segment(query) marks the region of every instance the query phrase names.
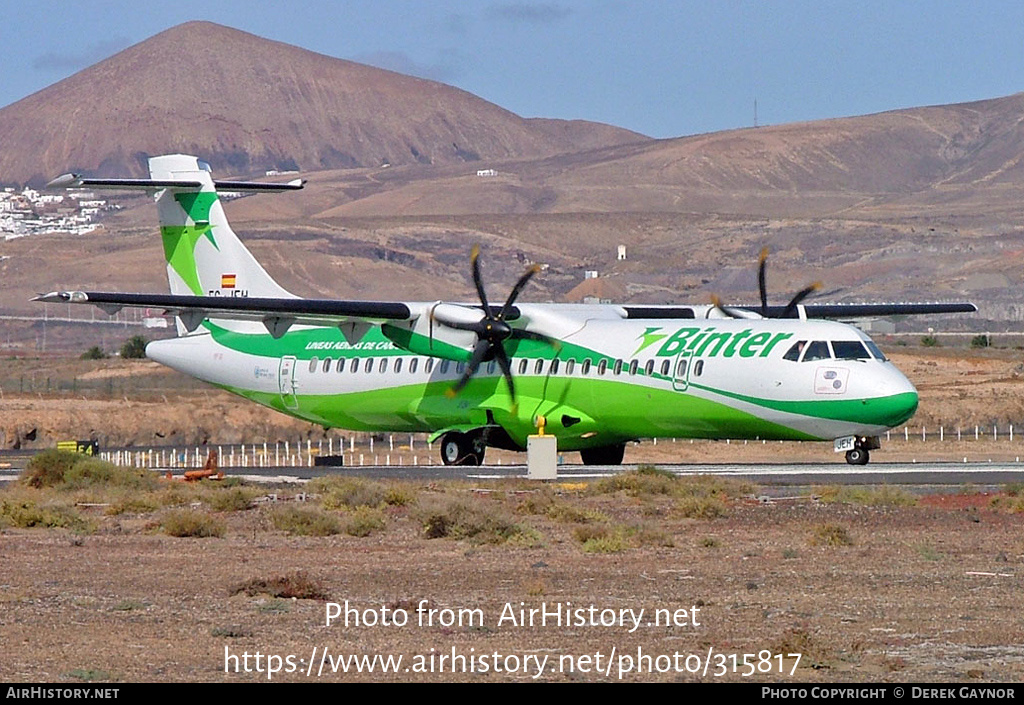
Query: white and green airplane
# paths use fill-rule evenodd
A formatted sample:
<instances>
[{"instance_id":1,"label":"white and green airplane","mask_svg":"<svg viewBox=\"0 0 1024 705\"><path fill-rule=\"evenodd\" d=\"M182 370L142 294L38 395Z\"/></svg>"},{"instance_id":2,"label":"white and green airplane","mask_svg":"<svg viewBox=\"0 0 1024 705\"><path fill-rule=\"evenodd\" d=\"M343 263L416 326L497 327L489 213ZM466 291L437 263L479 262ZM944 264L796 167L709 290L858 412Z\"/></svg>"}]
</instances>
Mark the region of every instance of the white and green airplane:
<instances>
[{"instance_id":1,"label":"white and green airplane","mask_svg":"<svg viewBox=\"0 0 1024 705\"><path fill-rule=\"evenodd\" d=\"M802 305L811 288L802 291L785 307L766 304L763 254L759 274L761 307L546 304L516 304L517 298L537 268L527 270L502 306L488 304L475 247L470 261L480 303L353 301L300 299L278 285L237 238L228 223L217 193L299 189L302 181L277 184L213 180L208 165L193 156L175 154L151 158L149 179L101 179L69 174L53 179L50 188L142 189L155 194L171 295L71 291L39 295L38 301L93 304L111 314L124 307L159 307L176 316L179 337L148 343L149 358L268 407L323 426L363 431L426 432L439 443L445 464L481 464L487 446L522 450L542 418L561 451L579 451L585 464L621 464L626 443L651 437L827 440L853 464L865 464L881 433L910 419L919 404L916 389L867 336L853 326L820 318L975 311L973 304Z\"/></svg>"}]
</instances>

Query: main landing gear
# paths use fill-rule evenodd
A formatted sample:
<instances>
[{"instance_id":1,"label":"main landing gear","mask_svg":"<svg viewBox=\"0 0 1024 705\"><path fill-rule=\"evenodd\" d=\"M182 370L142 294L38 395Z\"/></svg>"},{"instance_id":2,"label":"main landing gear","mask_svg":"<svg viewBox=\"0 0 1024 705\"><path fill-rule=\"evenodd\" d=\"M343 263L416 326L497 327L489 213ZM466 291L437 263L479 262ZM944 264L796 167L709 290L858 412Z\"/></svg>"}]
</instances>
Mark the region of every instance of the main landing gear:
<instances>
[{"instance_id":1,"label":"main landing gear","mask_svg":"<svg viewBox=\"0 0 1024 705\"><path fill-rule=\"evenodd\" d=\"M616 445L585 449L580 450L581 459L584 465L620 465L624 457L625 444L620 444Z\"/></svg>"},{"instance_id":2,"label":"main landing gear","mask_svg":"<svg viewBox=\"0 0 1024 705\"><path fill-rule=\"evenodd\" d=\"M442 436L440 444L442 462L447 465L480 466L483 462L486 446L481 434L467 434L455 431L450 431Z\"/></svg>"}]
</instances>

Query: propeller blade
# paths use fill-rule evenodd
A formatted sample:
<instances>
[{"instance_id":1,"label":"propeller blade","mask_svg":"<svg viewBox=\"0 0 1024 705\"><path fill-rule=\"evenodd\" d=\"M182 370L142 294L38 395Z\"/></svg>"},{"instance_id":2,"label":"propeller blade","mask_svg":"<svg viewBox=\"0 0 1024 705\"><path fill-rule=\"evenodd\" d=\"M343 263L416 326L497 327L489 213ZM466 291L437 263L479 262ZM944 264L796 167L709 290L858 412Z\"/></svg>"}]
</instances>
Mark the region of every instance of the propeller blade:
<instances>
[{"instance_id":1,"label":"propeller blade","mask_svg":"<svg viewBox=\"0 0 1024 705\"><path fill-rule=\"evenodd\" d=\"M758 271L758 283L761 305L761 316L767 318L767 300L766 277L766 265L768 254L768 247L763 247L760 253Z\"/></svg>"},{"instance_id":2,"label":"propeller blade","mask_svg":"<svg viewBox=\"0 0 1024 705\"><path fill-rule=\"evenodd\" d=\"M479 260L480 249L478 244L474 244L471 251L471 260L473 280L479 297L486 315L490 317L490 310L488 300L484 288L480 271Z\"/></svg>"},{"instance_id":3,"label":"propeller blade","mask_svg":"<svg viewBox=\"0 0 1024 705\"><path fill-rule=\"evenodd\" d=\"M724 313L727 317L735 319L745 318L735 311L723 305L720 298L716 295L711 295L711 302L713 306Z\"/></svg>"},{"instance_id":4,"label":"propeller blade","mask_svg":"<svg viewBox=\"0 0 1024 705\"><path fill-rule=\"evenodd\" d=\"M822 287L822 282L818 281L811 284L800 291L795 295L787 305L780 316L780 318L787 318L792 317L795 312L798 305L809 295Z\"/></svg>"},{"instance_id":5,"label":"propeller blade","mask_svg":"<svg viewBox=\"0 0 1024 705\"><path fill-rule=\"evenodd\" d=\"M487 355L491 348L491 344L488 340L480 339L476 344L472 355L466 366L464 372L455 385L446 391L447 397L453 397L467 384L469 380L477 370L480 364Z\"/></svg>"},{"instance_id":6,"label":"propeller blade","mask_svg":"<svg viewBox=\"0 0 1024 705\"><path fill-rule=\"evenodd\" d=\"M428 331L429 335L428 340L430 349L434 348L433 347L433 341L434 337L433 333L434 323L434 310L436 307L436 303L431 309L429 314L428 321Z\"/></svg>"},{"instance_id":7,"label":"propeller blade","mask_svg":"<svg viewBox=\"0 0 1024 705\"><path fill-rule=\"evenodd\" d=\"M511 339L522 339L531 340L548 344L552 346L555 350L560 350L562 346L561 341L547 335L523 329L518 329L512 328Z\"/></svg>"},{"instance_id":8,"label":"propeller blade","mask_svg":"<svg viewBox=\"0 0 1024 705\"><path fill-rule=\"evenodd\" d=\"M499 320L503 320L512 307L522 290L533 276L540 271L540 266L536 264L527 269L517 282L514 287L501 310L497 316Z\"/></svg>"},{"instance_id":9,"label":"propeller blade","mask_svg":"<svg viewBox=\"0 0 1024 705\"><path fill-rule=\"evenodd\" d=\"M501 368L503 376L508 386L509 393L512 403L513 410L517 409L517 404L515 396L515 390L513 378L511 370L511 363L502 345L497 345L495 348L495 358Z\"/></svg>"}]
</instances>

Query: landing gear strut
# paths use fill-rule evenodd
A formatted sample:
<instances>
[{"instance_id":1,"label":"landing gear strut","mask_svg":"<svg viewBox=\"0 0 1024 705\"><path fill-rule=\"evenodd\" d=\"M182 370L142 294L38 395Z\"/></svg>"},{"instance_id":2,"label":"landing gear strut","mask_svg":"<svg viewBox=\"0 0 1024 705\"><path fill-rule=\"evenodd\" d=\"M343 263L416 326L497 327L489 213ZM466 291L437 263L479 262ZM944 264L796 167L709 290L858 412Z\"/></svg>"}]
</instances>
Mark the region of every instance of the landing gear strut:
<instances>
[{"instance_id":1,"label":"landing gear strut","mask_svg":"<svg viewBox=\"0 0 1024 705\"><path fill-rule=\"evenodd\" d=\"M450 431L442 436L440 445L441 457L444 464L451 465L478 466L482 464L486 447L482 437L478 434L466 434L455 431Z\"/></svg>"}]
</instances>

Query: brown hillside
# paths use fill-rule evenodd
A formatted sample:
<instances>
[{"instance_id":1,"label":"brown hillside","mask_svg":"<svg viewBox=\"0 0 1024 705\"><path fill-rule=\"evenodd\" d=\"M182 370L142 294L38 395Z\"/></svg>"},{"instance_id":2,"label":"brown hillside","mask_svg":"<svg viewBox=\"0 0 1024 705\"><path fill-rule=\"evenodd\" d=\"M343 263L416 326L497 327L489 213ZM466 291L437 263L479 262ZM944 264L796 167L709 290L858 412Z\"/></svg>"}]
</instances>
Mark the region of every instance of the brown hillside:
<instances>
[{"instance_id":1,"label":"brown hillside","mask_svg":"<svg viewBox=\"0 0 1024 705\"><path fill-rule=\"evenodd\" d=\"M1024 110L1024 94L966 104L910 109L857 117L731 131L672 139L617 145L530 161L496 164L498 179L468 179L470 170L431 181L393 182L350 202L339 202L329 215L436 215L444 213L703 212L711 211L769 217L849 216L852 211L875 218L881 208L905 215L928 210L959 215L1017 213L1024 191L1024 129L1018 121Z\"/></svg>"},{"instance_id":2,"label":"brown hillside","mask_svg":"<svg viewBox=\"0 0 1024 705\"><path fill-rule=\"evenodd\" d=\"M645 138L627 130L578 121L529 121L460 89L330 57L207 22L189 22L156 35L0 111L0 182L42 180L75 168L105 175L143 174L145 155L182 151L201 155L222 173L246 173L274 167L313 171L328 168L426 163L445 164L491 159L531 158Z\"/></svg>"}]
</instances>

